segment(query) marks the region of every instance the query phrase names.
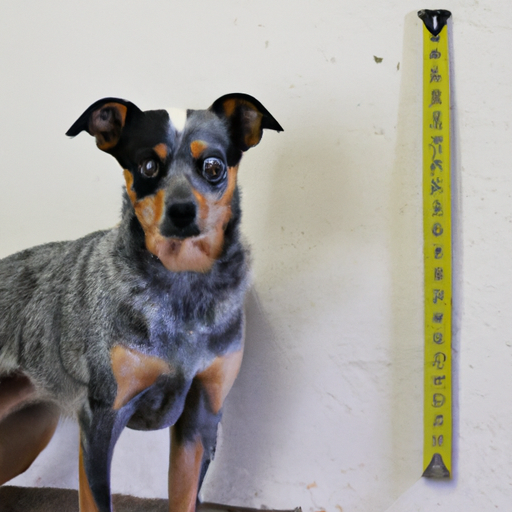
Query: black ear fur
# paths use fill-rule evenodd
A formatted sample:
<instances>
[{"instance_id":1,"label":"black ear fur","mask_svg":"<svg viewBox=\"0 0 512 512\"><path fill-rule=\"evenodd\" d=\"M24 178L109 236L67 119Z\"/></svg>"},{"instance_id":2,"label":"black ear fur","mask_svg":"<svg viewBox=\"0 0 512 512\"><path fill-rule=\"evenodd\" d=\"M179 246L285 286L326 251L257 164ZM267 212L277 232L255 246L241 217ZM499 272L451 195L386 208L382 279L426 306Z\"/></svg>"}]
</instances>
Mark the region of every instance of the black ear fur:
<instances>
[{"instance_id":1,"label":"black ear fur","mask_svg":"<svg viewBox=\"0 0 512 512\"><path fill-rule=\"evenodd\" d=\"M283 128L264 106L252 96L241 93L231 93L223 96L215 101L209 109L220 117L228 120L230 128L230 134L233 142L241 151L245 151L250 148L258 144L261 139L263 129L271 129L280 132Z\"/></svg>"},{"instance_id":2,"label":"black ear fur","mask_svg":"<svg viewBox=\"0 0 512 512\"><path fill-rule=\"evenodd\" d=\"M75 122L66 133L67 136L74 137L83 131L87 131L91 135L95 136L98 147L105 151L113 148L117 143L120 137L121 132L129 117L142 112L137 106L130 102L117 98L112 98L108 97L97 101L90 106Z\"/></svg>"}]
</instances>

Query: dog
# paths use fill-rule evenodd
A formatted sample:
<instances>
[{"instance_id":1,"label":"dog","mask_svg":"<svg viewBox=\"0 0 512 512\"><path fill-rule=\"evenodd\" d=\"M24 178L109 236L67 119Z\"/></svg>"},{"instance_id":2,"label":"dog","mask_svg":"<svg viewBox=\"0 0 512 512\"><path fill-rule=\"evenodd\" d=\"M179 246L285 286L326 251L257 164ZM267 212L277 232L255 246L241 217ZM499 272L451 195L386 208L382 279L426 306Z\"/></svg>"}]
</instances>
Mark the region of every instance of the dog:
<instances>
[{"instance_id":1,"label":"dog","mask_svg":"<svg viewBox=\"0 0 512 512\"><path fill-rule=\"evenodd\" d=\"M143 111L129 101L109 97L93 103L66 132L71 138L84 131L95 137L98 148L114 157L122 167L126 184L120 225L112 229L96 232L75 241L50 243L22 251L0 261L0 485L26 470L51 439L60 415L76 416L80 429L79 472L79 503L81 512L111 512L110 468L114 446L123 428L150 430L170 427L169 510L173 512L194 512L200 486L213 455L223 403L239 371L243 353L244 297L249 281L249 253L240 236L241 213L237 174L242 154L259 143L264 129L282 131L282 127L259 101L245 93L223 95L206 110L188 110L179 117L162 110Z\"/></svg>"}]
</instances>

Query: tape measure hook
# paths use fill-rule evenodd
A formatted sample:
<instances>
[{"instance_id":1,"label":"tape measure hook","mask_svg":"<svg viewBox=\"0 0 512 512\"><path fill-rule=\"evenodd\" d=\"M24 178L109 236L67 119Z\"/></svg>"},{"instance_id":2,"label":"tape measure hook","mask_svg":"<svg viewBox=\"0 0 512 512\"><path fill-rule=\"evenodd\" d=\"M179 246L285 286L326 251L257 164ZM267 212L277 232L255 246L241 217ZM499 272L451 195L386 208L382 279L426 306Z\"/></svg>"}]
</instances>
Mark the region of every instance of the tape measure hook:
<instances>
[{"instance_id":1,"label":"tape measure hook","mask_svg":"<svg viewBox=\"0 0 512 512\"><path fill-rule=\"evenodd\" d=\"M441 31L446 24L447 24L447 20L451 17L451 12L447 10L434 10L425 9L418 11L418 17L422 20L425 25L427 29L433 36L437 36Z\"/></svg>"}]
</instances>

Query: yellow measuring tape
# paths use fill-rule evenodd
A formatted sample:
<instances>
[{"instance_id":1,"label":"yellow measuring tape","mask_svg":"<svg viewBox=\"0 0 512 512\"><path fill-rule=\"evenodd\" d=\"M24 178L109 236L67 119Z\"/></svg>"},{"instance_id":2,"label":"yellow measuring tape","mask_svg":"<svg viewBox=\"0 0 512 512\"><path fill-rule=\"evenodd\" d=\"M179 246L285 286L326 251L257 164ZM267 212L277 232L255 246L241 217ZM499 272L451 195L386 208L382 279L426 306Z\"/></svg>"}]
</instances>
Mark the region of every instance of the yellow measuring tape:
<instances>
[{"instance_id":1,"label":"yellow measuring tape","mask_svg":"<svg viewBox=\"0 0 512 512\"><path fill-rule=\"evenodd\" d=\"M425 331L424 406L424 446L423 477L448 478L452 475L452 361L451 347L452 329L452 247L451 224L450 143L450 96L448 42L448 29L446 23L451 14L444 10L423 10L417 14L424 21L423 34L423 201L424 237Z\"/></svg>"}]
</instances>

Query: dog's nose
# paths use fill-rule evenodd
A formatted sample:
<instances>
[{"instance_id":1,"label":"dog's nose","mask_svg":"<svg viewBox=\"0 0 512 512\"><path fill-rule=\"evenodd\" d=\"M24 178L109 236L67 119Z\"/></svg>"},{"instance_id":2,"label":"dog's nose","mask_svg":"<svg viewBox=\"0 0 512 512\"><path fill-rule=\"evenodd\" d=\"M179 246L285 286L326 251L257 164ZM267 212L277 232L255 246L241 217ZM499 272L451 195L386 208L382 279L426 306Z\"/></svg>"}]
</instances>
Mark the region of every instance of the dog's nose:
<instances>
[{"instance_id":1,"label":"dog's nose","mask_svg":"<svg viewBox=\"0 0 512 512\"><path fill-rule=\"evenodd\" d=\"M197 208L194 202L188 201L177 201L179 202L174 202L166 208L166 213L164 221L161 226L160 231L163 236L183 239L189 237L193 237L199 235L200 231L196 221Z\"/></svg>"},{"instance_id":2,"label":"dog's nose","mask_svg":"<svg viewBox=\"0 0 512 512\"><path fill-rule=\"evenodd\" d=\"M176 203L171 205L168 209L168 216L174 225L179 229L185 228L191 224L195 221L196 213L196 207L194 203L190 202L183 203Z\"/></svg>"}]
</instances>

